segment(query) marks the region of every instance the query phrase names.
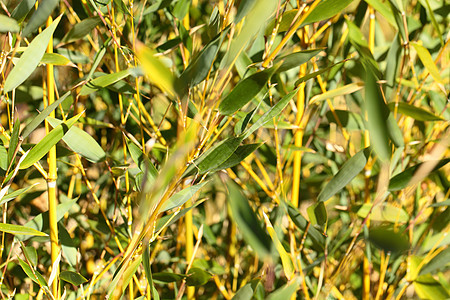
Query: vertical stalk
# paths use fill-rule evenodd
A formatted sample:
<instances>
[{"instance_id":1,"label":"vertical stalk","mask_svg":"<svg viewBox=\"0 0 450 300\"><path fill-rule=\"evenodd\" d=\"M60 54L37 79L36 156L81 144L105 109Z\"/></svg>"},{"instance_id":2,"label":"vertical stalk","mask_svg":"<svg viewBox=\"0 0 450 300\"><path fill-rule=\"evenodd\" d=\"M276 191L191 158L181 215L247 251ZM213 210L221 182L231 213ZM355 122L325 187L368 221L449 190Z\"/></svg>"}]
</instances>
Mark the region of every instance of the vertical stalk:
<instances>
[{"instance_id":1,"label":"vertical stalk","mask_svg":"<svg viewBox=\"0 0 450 300\"><path fill-rule=\"evenodd\" d=\"M53 146L48 153L48 161L49 169L47 181L48 189L49 222L50 230L51 252L51 257L52 267L57 268L56 277L52 284L52 292L55 299L60 299L59 288L59 265L55 264L59 254L60 250L58 239L57 214L56 212L57 200L56 179L57 181L56 152L56 146ZM51 105L54 101L54 70L52 64L47 64L46 67L47 79L46 86L47 104L44 100L44 106ZM53 38L50 39L47 49L47 53L53 53ZM46 27L50 26L53 20L50 16L47 20ZM50 127L47 121L45 122L47 135L50 131ZM55 113L53 110L50 116L55 118Z\"/></svg>"},{"instance_id":2,"label":"vertical stalk","mask_svg":"<svg viewBox=\"0 0 450 300\"><path fill-rule=\"evenodd\" d=\"M185 222L186 238L185 243L186 241L186 260L187 262L191 261L194 251L194 243L193 234L194 236L193 227L193 223L192 210L189 210L185 215ZM189 300L193 300L194 298L195 291L195 287L190 287L190 286L186 288L187 295L187 299Z\"/></svg>"},{"instance_id":3,"label":"vertical stalk","mask_svg":"<svg viewBox=\"0 0 450 300\"><path fill-rule=\"evenodd\" d=\"M303 131L300 125L304 113L305 89L306 83L304 82L300 84L299 90L297 96L297 101L296 105L297 107L297 111L295 125L299 127L295 130L294 138L294 142L296 147L302 147ZM300 174L302 154L301 151L295 151L294 154L293 179L292 188L292 197L291 201L294 206L298 207L299 200ZM299 77L303 77L306 73L306 69L307 65L303 63L300 67Z\"/></svg>"}]
</instances>

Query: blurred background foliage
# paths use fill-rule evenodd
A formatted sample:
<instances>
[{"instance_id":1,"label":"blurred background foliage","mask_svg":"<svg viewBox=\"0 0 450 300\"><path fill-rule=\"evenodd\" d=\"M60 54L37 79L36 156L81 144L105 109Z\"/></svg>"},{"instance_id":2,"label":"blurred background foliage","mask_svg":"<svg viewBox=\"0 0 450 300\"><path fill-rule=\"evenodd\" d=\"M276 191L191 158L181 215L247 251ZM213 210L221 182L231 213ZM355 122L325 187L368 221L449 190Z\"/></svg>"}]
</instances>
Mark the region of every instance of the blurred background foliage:
<instances>
[{"instance_id":1,"label":"blurred background foliage","mask_svg":"<svg viewBox=\"0 0 450 300\"><path fill-rule=\"evenodd\" d=\"M0 1L1 88L0 201L2 205L0 281L2 299L214 299L446 299L450 296L449 269L449 118L449 3L441 0L315 0L303 1L249 0L245 1L159 0L5 1Z\"/></svg>"}]
</instances>

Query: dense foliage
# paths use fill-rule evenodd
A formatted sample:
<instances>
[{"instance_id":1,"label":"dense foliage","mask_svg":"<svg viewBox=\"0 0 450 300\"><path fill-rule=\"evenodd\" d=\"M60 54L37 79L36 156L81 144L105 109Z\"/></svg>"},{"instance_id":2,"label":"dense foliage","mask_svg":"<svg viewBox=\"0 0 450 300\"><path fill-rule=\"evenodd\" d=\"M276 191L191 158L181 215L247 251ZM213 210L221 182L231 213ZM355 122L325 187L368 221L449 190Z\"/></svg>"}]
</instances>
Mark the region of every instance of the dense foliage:
<instances>
[{"instance_id":1,"label":"dense foliage","mask_svg":"<svg viewBox=\"0 0 450 300\"><path fill-rule=\"evenodd\" d=\"M1 299L290 299L446 299L450 297L449 156L449 4L441 0L311 0L307 1L247 0L235 1L169 0L142 1L124 0L22 0L1 1L0 23L1 117L0 131Z\"/></svg>"}]
</instances>

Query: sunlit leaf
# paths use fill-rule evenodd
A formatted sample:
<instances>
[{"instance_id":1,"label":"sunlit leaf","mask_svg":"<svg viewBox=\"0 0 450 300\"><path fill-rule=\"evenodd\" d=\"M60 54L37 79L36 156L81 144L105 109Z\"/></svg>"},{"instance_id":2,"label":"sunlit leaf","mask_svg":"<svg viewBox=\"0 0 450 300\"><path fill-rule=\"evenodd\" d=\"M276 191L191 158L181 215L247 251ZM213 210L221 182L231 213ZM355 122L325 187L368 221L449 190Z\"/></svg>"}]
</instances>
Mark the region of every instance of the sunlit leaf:
<instances>
[{"instance_id":1,"label":"sunlit leaf","mask_svg":"<svg viewBox=\"0 0 450 300\"><path fill-rule=\"evenodd\" d=\"M8 233L15 235L21 235L42 236L48 236L44 233L36 230L35 229L24 226L16 225L12 224L0 223L0 231Z\"/></svg>"},{"instance_id":2,"label":"sunlit leaf","mask_svg":"<svg viewBox=\"0 0 450 300\"><path fill-rule=\"evenodd\" d=\"M3 15L0 15L0 32L4 33L7 32L15 33L19 32L20 28L16 20L7 16Z\"/></svg>"},{"instance_id":3,"label":"sunlit leaf","mask_svg":"<svg viewBox=\"0 0 450 300\"><path fill-rule=\"evenodd\" d=\"M170 197L162 206L160 212L163 212L181 206L194 196L199 190L205 186L208 182L204 182L199 184L191 186L190 186L184 189Z\"/></svg>"},{"instance_id":4,"label":"sunlit leaf","mask_svg":"<svg viewBox=\"0 0 450 300\"><path fill-rule=\"evenodd\" d=\"M373 204L365 204L359 209L357 213L361 218L366 218L370 211L370 220L375 221L379 221L397 223L404 223L408 222L409 218L409 214L403 209L387 203L382 203L372 208Z\"/></svg>"},{"instance_id":5,"label":"sunlit leaf","mask_svg":"<svg viewBox=\"0 0 450 300\"><path fill-rule=\"evenodd\" d=\"M72 126L64 136L62 139L68 145L70 149L79 154L88 160L92 162L98 162L104 159L106 155L104 151L93 137L83 130L76 126ZM48 117L47 120L53 126L51 127L56 127L62 123L62 121L57 119Z\"/></svg>"},{"instance_id":6,"label":"sunlit leaf","mask_svg":"<svg viewBox=\"0 0 450 300\"><path fill-rule=\"evenodd\" d=\"M58 142L59 142L72 126L74 124L78 121L79 117L84 113L80 113L63 123L57 126L42 139L38 144L33 147L25 158L20 165L20 169L25 169L31 166L38 161L45 155L46 155L51 148Z\"/></svg>"},{"instance_id":7,"label":"sunlit leaf","mask_svg":"<svg viewBox=\"0 0 450 300\"><path fill-rule=\"evenodd\" d=\"M28 46L14 67L9 74L5 81L4 87L4 91L8 92L14 89L26 80L36 68L41 60L46 50L48 44L61 18L59 17L53 21L53 23L37 36L33 40Z\"/></svg>"}]
</instances>

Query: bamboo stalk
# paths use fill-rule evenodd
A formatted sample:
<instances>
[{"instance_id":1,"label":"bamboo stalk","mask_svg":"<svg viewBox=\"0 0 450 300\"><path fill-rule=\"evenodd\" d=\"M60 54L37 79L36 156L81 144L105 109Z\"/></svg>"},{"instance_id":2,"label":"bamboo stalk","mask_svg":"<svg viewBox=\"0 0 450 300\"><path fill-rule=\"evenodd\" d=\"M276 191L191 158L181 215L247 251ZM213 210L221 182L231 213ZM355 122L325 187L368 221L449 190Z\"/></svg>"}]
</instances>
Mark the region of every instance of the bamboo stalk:
<instances>
[{"instance_id":1,"label":"bamboo stalk","mask_svg":"<svg viewBox=\"0 0 450 300\"><path fill-rule=\"evenodd\" d=\"M55 299L60 299L59 282L59 265L55 263L58 257L60 251L60 247L58 241L58 236L57 213L56 208L58 203L57 196L57 186L56 182L57 178L56 153L56 146L53 146L48 153L47 157L49 168L47 181L48 191L49 218L51 251L51 256L52 268L57 267L56 277L52 284L52 292ZM43 103L46 106L51 105L54 101L54 70L52 64L47 64L46 67L47 74L46 89L47 101ZM53 38L50 39L47 49L47 53L53 53ZM49 134L50 130L49 122L45 121L46 134ZM46 24L47 27L51 26L53 19L49 17ZM55 113L53 110L50 116L55 118Z\"/></svg>"}]
</instances>

